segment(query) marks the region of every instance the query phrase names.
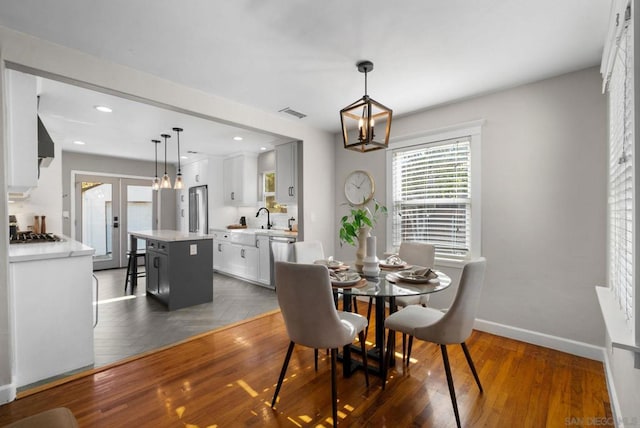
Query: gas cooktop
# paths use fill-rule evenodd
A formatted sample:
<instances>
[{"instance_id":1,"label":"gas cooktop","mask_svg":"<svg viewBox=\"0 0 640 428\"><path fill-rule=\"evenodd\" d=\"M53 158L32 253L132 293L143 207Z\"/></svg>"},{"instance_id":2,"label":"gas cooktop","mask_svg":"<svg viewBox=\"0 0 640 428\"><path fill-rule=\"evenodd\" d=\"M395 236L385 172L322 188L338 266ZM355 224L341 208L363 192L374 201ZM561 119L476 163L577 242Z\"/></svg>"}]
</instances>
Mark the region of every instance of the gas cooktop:
<instances>
[{"instance_id":1,"label":"gas cooktop","mask_svg":"<svg viewBox=\"0 0 640 428\"><path fill-rule=\"evenodd\" d=\"M19 232L15 235L10 237L10 244L33 243L46 243L57 242L62 241L62 238L58 236L51 233L43 233L23 232Z\"/></svg>"}]
</instances>

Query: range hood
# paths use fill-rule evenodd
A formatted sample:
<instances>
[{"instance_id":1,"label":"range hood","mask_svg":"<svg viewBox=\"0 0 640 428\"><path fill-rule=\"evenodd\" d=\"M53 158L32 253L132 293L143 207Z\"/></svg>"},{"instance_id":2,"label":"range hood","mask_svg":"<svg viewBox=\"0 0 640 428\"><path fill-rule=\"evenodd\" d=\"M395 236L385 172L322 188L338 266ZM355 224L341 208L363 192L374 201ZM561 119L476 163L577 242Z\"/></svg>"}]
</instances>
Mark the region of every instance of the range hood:
<instances>
[{"instance_id":1,"label":"range hood","mask_svg":"<svg viewBox=\"0 0 640 428\"><path fill-rule=\"evenodd\" d=\"M54 143L39 116L38 117L38 128L37 132L38 138L38 177L40 167L48 167L53 159L54 157Z\"/></svg>"}]
</instances>

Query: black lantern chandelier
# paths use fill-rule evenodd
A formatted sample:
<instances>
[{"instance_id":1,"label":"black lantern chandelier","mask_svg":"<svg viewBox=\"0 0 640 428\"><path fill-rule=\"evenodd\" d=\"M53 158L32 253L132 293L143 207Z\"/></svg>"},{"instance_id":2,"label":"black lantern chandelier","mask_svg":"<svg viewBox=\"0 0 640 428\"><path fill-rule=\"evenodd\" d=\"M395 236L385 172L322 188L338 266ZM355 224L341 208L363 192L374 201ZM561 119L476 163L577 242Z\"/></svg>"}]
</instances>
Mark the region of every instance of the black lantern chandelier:
<instances>
[{"instance_id":1,"label":"black lantern chandelier","mask_svg":"<svg viewBox=\"0 0 640 428\"><path fill-rule=\"evenodd\" d=\"M343 148L361 152L367 152L387 148L389 143L389 137L392 118L392 110L369 97L367 93L367 73L373 70L373 63L369 61L361 61L356 64L359 71L365 74L365 93L363 97L341 110L340 112L344 144Z\"/></svg>"},{"instance_id":2,"label":"black lantern chandelier","mask_svg":"<svg viewBox=\"0 0 640 428\"><path fill-rule=\"evenodd\" d=\"M180 147L180 140L179 136L183 129L178 127L174 127L173 129L177 134L177 140L178 162L178 171L176 175L175 186L174 184L174 189L183 189L184 187L181 171Z\"/></svg>"},{"instance_id":3,"label":"black lantern chandelier","mask_svg":"<svg viewBox=\"0 0 640 428\"><path fill-rule=\"evenodd\" d=\"M158 167L157 152L157 148L158 144L162 141L158 140L150 140L154 143L155 149L155 173L154 178L152 181L152 189L156 191L160 189L160 179L158 178L157 165Z\"/></svg>"},{"instance_id":4,"label":"black lantern chandelier","mask_svg":"<svg viewBox=\"0 0 640 428\"><path fill-rule=\"evenodd\" d=\"M167 138L170 138L171 136L167 134L161 134L161 137L164 138L165 157L164 160L164 174L161 181L160 187L163 189L171 189L172 187L171 180L167 172Z\"/></svg>"}]
</instances>

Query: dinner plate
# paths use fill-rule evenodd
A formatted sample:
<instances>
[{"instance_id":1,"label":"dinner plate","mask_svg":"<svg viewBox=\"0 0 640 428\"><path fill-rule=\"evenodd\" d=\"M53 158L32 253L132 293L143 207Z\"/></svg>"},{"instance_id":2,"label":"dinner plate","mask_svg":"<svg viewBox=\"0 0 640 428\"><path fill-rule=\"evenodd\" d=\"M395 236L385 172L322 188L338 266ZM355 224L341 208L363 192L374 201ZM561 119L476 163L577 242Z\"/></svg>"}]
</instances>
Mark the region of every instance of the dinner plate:
<instances>
[{"instance_id":1,"label":"dinner plate","mask_svg":"<svg viewBox=\"0 0 640 428\"><path fill-rule=\"evenodd\" d=\"M360 279L353 281L331 281L333 287L338 288L357 288L365 286L367 282L366 278L360 278Z\"/></svg>"},{"instance_id":2,"label":"dinner plate","mask_svg":"<svg viewBox=\"0 0 640 428\"><path fill-rule=\"evenodd\" d=\"M382 262L380 262L379 265L381 268L390 269L403 269L407 267L407 263L405 262L400 263L402 264L389 264Z\"/></svg>"},{"instance_id":3,"label":"dinner plate","mask_svg":"<svg viewBox=\"0 0 640 428\"><path fill-rule=\"evenodd\" d=\"M421 275L415 275L415 273L411 271L400 271L400 272L393 273L400 279L407 282L414 283L427 283L433 279L437 279L437 276L433 278L429 278Z\"/></svg>"},{"instance_id":4,"label":"dinner plate","mask_svg":"<svg viewBox=\"0 0 640 428\"><path fill-rule=\"evenodd\" d=\"M315 263L313 264L321 264L326 266L330 269L337 269L341 268L344 264L342 261L334 260L328 261L330 260L317 260L313 262Z\"/></svg>"}]
</instances>

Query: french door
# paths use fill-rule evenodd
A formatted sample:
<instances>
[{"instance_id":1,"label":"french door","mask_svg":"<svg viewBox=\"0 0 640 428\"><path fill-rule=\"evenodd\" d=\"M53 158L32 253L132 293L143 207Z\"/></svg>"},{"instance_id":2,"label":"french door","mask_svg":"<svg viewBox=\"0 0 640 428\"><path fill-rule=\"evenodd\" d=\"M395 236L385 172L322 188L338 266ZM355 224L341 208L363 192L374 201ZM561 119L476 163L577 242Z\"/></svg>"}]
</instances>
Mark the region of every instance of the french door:
<instances>
[{"instance_id":1,"label":"french door","mask_svg":"<svg viewBox=\"0 0 640 428\"><path fill-rule=\"evenodd\" d=\"M148 180L92 175L76 175L75 182L76 208L75 234L76 239L95 249L93 268L97 270L125 267L127 262L126 254L129 249L128 232L153 229L154 196L150 186ZM144 248L144 242L139 242L139 248Z\"/></svg>"}]
</instances>

